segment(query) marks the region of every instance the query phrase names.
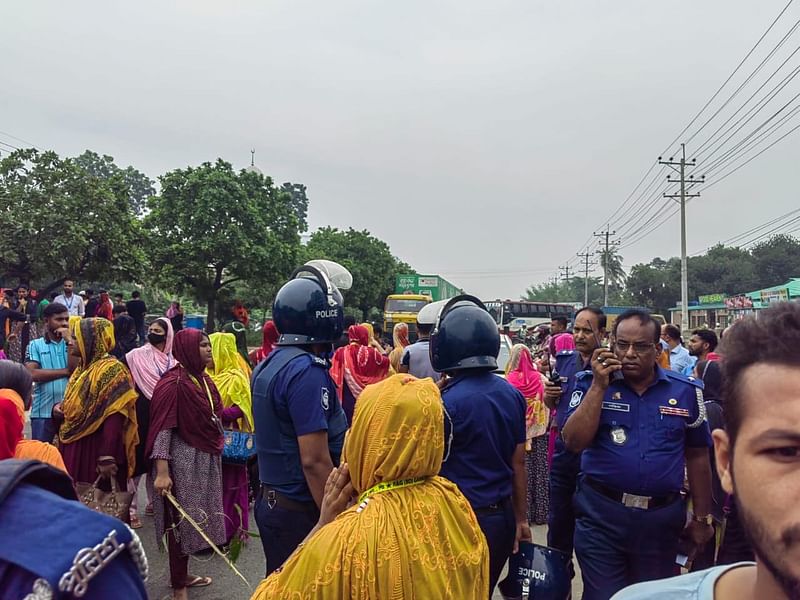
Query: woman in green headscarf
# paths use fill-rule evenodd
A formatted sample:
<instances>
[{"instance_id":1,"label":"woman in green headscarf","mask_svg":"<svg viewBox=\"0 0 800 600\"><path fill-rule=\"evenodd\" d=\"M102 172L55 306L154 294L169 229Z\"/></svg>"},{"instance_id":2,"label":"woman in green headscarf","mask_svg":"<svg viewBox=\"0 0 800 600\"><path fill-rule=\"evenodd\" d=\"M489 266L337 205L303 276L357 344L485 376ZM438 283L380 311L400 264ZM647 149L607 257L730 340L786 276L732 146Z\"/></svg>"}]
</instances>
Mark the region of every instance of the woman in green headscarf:
<instances>
[{"instance_id":1,"label":"woman in green headscarf","mask_svg":"<svg viewBox=\"0 0 800 600\"><path fill-rule=\"evenodd\" d=\"M252 403L249 379L241 366L234 335L229 333L215 333L210 335L213 363L206 369L219 391L223 403L222 420L226 428L249 432L253 431ZM238 531L247 531L249 522L248 475L246 465L232 464L223 462L222 469L223 495L223 506L225 517L226 541L229 542Z\"/></svg>"}]
</instances>

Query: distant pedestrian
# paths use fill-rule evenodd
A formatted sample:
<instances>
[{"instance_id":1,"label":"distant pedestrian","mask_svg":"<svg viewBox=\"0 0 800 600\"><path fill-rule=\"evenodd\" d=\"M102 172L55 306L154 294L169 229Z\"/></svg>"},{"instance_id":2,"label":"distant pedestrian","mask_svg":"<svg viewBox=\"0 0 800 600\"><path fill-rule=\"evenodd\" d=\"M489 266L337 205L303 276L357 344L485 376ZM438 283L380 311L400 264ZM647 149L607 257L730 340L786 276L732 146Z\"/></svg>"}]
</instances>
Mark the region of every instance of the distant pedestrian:
<instances>
[{"instance_id":1,"label":"distant pedestrian","mask_svg":"<svg viewBox=\"0 0 800 600\"><path fill-rule=\"evenodd\" d=\"M134 319L127 315L120 315L114 319L113 323L114 327L115 345L110 354L127 366L126 355L131 351L137 347L137 336Z\"/></svg>"},{"instance_id":2,"label":"distant pedestrian","mask_svg":"<svg viewBox=\"0 0 800 600\"><path fill-rule=\"evenodd\" d=\"M410 344L409 339L409 329L407 323L398 323L394 325L393 336L394 347L390 353L389 358L391 367L395 373L399 372L401 360L406 347Z\"/></svg>"},{"instance_id":3,"label":"distant pedestrian","mask_svg":"<svg viewBox=\"0 0 800 600\"><path fill-rule=\"evenodd\" d=\"M128 314L133 318L135 323L138 339L140 345L146 343L146 338L145 317L147 313L147 307L145 303L141 298L141 295L139 291L134 291L132 294L132 299L127 302L126 305Z\"/></svg>"},{"instance_id":4,"label":"distant pedestrian","mask_svg":"<svg viewBox=\"0 0 800 600\"><path fill-rule=\"evenodd\" d=\"M70 316L77 316L84 317L85 313L85 308L83 299L74 293L74 283L71 279L66 279L63 284L63 293L55 298L54 301L63 305L66 306Z\"/></svg>"},{"instance_id":5,"label":"distant pedestrian","mask_svg":"<svg viewBox=\"0 0 800 600\"><path fill-rule=\"evenodd\" d=\"M262 328L262 346L251 352L249 357L252 364L255 366L268 357L275 347L280 335L273 321L270 320L265 323Z\"/></svg>"},{"instance_id":6,"label":"distant pedestrian","mask_svg":"<svg viewBox=\"0 0 800 600\"><path fill-rule=\"evenodd\" d=\"M670 369L679 373L683 373L687 368L693 366L694 361L690 356L689 351L683 347L680 329L676 326L671 324L666 324L661 326L661 340L667 344L669 357Z\"/></svg>"},{"instance_id":7,"label":"distant pedestrian","mask_svg":"<svg viewBox=\"0 0 800 600\"><path fill-rule=\"evenodd\" d=\"M23 322L17 322L13 328L14 335L9 344L9 350L8 354L10 359L20 363L24 362L25 354L30 341L39 337L37 326L38 309L36 300L29 296L29 291L28 287L24 285L19 285L16 291L16 298L13 307L16 311L25 315L27 319Z\"/></svg>"},{"instance_id":8,"label":"distant pedestrian","mask_svg":"<svg viewBox=\"0 0 800 600\"><path fill-rule=\"evenodd\" d=\"M417 316L416 328L418 337L416 342L407 346L401 358L401 363L399 369L399 373L408 373L420 379L430 377L435 383L441 379L441 374L434 369L431 363L430 348L430 336L438 316L446 301L439 301L428 304L421 309Z\"/></svg>"},{"instance_id":9,"label":"distant pedestrian","mask_svg":"<svg viewBox=\"0 0 800 600\"><path fill-rule=\"evenodd\" d=\"M101 290L100 293L99 303L96 314L96 317L104 318L109 321L113 321L113 304L106 290Z\"/></svg>"},{"instance_id":10,"label":"distant pedestrian","mask_svg":"<svg viewBox=\"0 0 800 600\"><path fill-rule=\"evenodd\" d=\"M85 292L86 299L85 302L85 318L92 318L97 316L97 311L99 304L99 299L94 295L94 290L90 289L86 289Z\"/></svg>"},{"instance_id":11,"label":"distant pedestrian","mask_svg":"<svg viewBox=\"0 0 800 600\"><path fill-rule=\"evenodd\" d=\"M177 333L183 329L183 325L184 313L183 309L178 301L172 301L165 314L170 321L174 332Z\"/></svg>"}]
</instances>

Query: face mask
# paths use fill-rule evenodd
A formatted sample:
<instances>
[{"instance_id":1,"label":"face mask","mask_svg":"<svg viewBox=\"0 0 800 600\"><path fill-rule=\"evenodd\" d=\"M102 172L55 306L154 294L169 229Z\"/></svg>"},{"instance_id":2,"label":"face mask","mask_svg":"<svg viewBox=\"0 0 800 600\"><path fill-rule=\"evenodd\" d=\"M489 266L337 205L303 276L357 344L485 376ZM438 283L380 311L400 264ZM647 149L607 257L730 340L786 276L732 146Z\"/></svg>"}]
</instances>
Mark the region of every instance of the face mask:
<instances>
[{"instance_id":1,"label":"face mask","mask_svg":"<svg viewBox=\"0 0 800 600\"><path fill-rule=\"evenodd\" d=\"M160 344L165 342L167 335L154 333L150 332L147 337L148 341L151 345L156 346Z\"/></svg>"}]
</instances>

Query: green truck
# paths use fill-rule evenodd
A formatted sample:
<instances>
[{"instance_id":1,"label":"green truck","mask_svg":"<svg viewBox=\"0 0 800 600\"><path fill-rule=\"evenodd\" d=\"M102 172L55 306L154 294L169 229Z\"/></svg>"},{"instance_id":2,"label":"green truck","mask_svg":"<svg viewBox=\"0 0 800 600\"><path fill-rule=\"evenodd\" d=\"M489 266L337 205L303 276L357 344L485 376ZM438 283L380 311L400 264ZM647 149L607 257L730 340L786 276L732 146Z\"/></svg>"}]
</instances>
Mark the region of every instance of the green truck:
<instances>
[{"instance_id":1,"label":"green truck","mask_svg":"<svg viewBox=\"0 0 800 600\"><path fill-rule=\"evenodd\" d=\"M415 294L428 296L433 301L445 300L464 293L463 290L437 275L402 274L397 276L396 281L396 294Z\"/></svg>"}]
</instances>

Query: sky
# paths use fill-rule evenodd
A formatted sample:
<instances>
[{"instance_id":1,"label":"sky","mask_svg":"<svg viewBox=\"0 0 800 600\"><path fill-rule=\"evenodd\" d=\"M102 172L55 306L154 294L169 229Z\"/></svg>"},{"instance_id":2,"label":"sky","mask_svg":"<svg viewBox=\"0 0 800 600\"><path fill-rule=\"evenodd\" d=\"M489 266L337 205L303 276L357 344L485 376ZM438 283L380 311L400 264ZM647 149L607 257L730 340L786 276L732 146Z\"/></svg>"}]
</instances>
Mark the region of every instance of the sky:
<instances>
[{"instance_id":1,"label":"sky","mask_svg":"<svg viewBox=\"0 0 800 600\"><path fill-rule=\"evenodd\" d=\"M483 299L519 297L529 285L546 281L585 248L588 239L605 225L631 235L621 237L624 266L680 254L680 230L677 216L647 235L635 231L662 203L655 185L633 208L618 210L650 167L730 74L786 4L786 0L722 0L658 2L623 0L543 2L539 0L361 2L349 0L131 2L45 1L0 4L0 141L25 147L21 139L70 157L91 149L156 178L167 171L222 157L238 167L248 166L252 147L257 165L276 180L308 185L310 226L367 229L422 274L439 274ZM697 252L798 207L795 178L800 131L688 203L688 252ZM800 43L796 31L750 84L704 129L699 128L800 17L800 7L792 4L730 84L678 142L700 132L687 146L687 157L757 88ZM750 133L800 90L800 79L793 81L740 132ZM795 54L771 84L800 64ZM794 117L774 138L794 126ZM649 177L667 176L655 168Z\"/></svg>"}]
</instances>

